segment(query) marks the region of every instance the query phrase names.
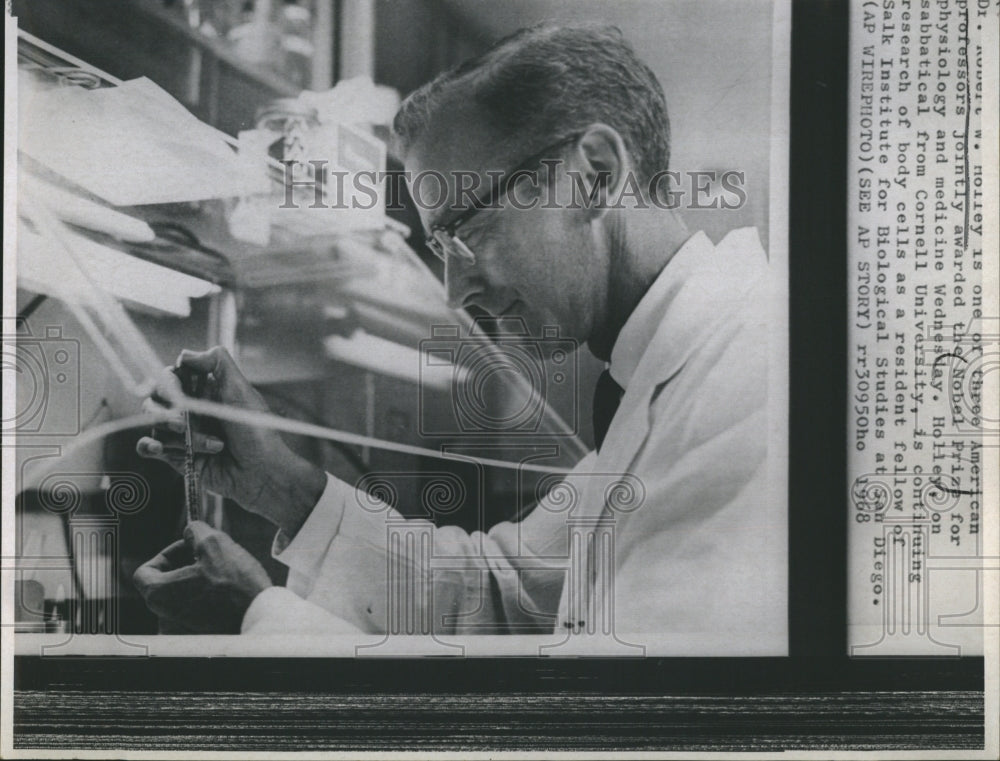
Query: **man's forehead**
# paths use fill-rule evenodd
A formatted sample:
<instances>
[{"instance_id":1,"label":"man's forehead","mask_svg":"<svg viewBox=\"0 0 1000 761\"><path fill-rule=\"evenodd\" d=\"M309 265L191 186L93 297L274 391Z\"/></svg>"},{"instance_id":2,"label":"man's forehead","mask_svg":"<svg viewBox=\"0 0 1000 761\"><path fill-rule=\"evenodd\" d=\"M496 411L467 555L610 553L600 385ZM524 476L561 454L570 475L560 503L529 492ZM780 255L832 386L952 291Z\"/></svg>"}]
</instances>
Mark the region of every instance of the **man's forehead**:
<instances>
[{"instance_id":1,"label":"man's forehead","mask_svg":"<svg viewBox=\"0 0 1000 761\"><path fill-rule=\"evenodd\" d=\"M417 201L429 226L450 217L452 209L467 207L468 199L458 199L458 186L460 182L466 189L474 182L469 175L476 174L480 182L474 191L479 197L488 190L491 180L487 172L503 172L508 169L503 160L496 132L475 108L468 106L460 106L438 114L409 149L404 159L405 168L409 173L411 189L421 196ZM435 203L443 189L446 194L445 203Z\"/></svg>"},{"instance_id":2,"label":"man's forehead","mask_svg":"<svg viewBox=\"0 0 1000 761\"><path fill-rule=\"evenodd\" d=\"M416 156L424 170L449 171L479 171L483 163L490 160L498 147L496 131L484 113L467 99L457 100L440 106L408 153Z\"/></svg>"}]
</instances>

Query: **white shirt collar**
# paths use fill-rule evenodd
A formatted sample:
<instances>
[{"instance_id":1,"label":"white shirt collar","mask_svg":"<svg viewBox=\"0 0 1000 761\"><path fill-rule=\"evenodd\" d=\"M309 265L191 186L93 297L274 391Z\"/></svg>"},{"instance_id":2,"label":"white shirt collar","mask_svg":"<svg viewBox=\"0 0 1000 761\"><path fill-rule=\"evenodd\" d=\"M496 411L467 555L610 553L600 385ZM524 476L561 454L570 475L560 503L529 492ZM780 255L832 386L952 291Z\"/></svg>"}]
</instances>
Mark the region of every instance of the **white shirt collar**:
<instances>
[{"instance_id":1,"label":"white shirt collar","mask_svg":"<svg viewBox=\"0 0 1000 761\"><path fill-rule=\"evenodd\" d=\"M617 338L612 350L609 370L615 381L623 388L627 387L646 349L660 325L669 305L679 292L698 257L711 250L712 244L704 232L699 231L690 237L669 260L628 318Z\"/></svg>"},{"instance_id":2,"label":"white shirt collar","mask_svg":"<svg viewBox=\"0 0 1000 761\"><path fill-rule=\"evenodd\" d=\"M695 232L667 263L626 321L613 347L609 369L614 380L623 388L627 387L654 337L667 320L671 344L677 344L679 350L686 350L685 343L704 321L714 307L711 299L706 299L704 294L693 293L690 298L679 299L682 305L672 309L683 289L702 291L707 288L720 298L745 286L751 270L767 260L756 229L751 227L733 230L716 247L703 231ZM705 277L696 277L701 272Z\"/></svg>"}]
</instances>

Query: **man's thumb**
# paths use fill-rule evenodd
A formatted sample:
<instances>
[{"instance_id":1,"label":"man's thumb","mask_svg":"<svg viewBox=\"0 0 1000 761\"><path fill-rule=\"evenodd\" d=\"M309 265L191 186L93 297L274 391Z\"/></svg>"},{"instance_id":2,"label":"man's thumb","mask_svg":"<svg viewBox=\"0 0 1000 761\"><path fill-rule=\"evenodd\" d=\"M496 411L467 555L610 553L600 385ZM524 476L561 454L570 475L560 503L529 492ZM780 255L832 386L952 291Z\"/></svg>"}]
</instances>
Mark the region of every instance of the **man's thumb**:
<instances>
[{"instance_id":1,"label":"man's thumb","mask_svg":"<svg viewBox=\"0 0 1000 761\"><path fill-rule=\"evenodd\" d=\"M206 523L202 521L191 521L186 526L184 530L183 536L187 544L193 551L197 550L208 536L215 531Z\"/></svg>"}]
</instances>

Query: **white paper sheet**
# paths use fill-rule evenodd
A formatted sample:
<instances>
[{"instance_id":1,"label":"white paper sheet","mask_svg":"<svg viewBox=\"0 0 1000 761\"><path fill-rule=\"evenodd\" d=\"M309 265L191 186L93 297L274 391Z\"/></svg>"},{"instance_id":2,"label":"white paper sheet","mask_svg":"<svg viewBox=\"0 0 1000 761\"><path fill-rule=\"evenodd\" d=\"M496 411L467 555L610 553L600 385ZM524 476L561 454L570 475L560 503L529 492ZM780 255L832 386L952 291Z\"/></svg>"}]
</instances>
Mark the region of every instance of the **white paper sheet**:
<instances>
[{"instance_id":1,"label":"white paper sheet","mask_svg":"<svg viewBox=\"0 0 1000 761\"><path fill-rule=\"evenodd\" d=\"M217 131L200 121L149 79L141 78L123 83L120 87L91 90L67 87L24 93L20 110L22 151L55 172L116 206L190 201L244 195L247 181L234 152Z\"/></svg>"}]
</instances>

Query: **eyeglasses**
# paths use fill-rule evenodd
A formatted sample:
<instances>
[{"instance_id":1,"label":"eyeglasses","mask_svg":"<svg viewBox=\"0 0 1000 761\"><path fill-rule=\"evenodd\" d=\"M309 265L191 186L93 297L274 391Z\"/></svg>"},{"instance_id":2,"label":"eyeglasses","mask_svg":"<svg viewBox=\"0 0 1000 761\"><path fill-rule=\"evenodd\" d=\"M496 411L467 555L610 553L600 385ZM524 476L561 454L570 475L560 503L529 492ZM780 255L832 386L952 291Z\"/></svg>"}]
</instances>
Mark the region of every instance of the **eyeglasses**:
<instances>
[{"instance_id":1,"label":"eyeglasses","mask_svg":"<svg viewBox=\"0 0 1000 761\"><path fill-rule=\"evenodd\" d=\"M581 133L575 133L547 146L540 151L530 156L507 173L495 177L485 201L473 195L471 206L447 223L433 225L426 239L427 247L440 259L446 262L449 256L457 258L471 265L477 260L475 254L457 234L458 229L482 210L488 208L501 208L497 205L506 195L513 184L520 178L537 170L539 163L551 152L578 139Z\"/></svg>"}]
</instances>

